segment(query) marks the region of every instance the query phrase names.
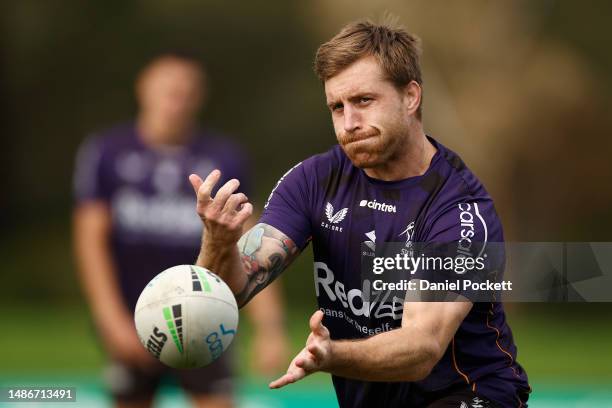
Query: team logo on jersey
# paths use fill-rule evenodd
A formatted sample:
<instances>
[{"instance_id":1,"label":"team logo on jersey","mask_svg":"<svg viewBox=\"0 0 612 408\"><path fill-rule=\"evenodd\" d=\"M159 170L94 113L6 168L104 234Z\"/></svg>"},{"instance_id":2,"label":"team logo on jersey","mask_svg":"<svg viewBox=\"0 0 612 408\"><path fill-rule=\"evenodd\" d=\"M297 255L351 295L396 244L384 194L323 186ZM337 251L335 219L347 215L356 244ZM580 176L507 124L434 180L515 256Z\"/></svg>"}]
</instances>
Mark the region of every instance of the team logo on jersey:
<instances>
[{"instance_id":1,"label":"team logo on jersey","mask_svg":"<svg viewBox=\"0 0 612 408\"><path fill-rule=\"evenodd\" d=\"M175 195L181 186L182 182L182 174L180 166L176 160L166 159L157 163L152 176L152 182L157 192L163 195Z\"/></svg>"},{"instance_id":2,"label":"team logo on jersey","mask_svg":"<svg viewBox=\"0 0 612 408\"><path fill-rule=\"evenodd\" d=\"M400 237L405 236L405 244L403 249L402 250L402 254L407 254L412 257L413 250L413 246L414 226L415 224L413 220L407 226L399 235Z\"/></svg>"},{"instance_id":3,"label":"team logo on jersey","mask_svg":"<svg viewBox=\"0 0 612 408\"><path fill-rule=\"evenodd\" d=\"M150 172L150 161L142 154L136 151L131 151L118 156L115 162L115 171L119 177L129 183L138 183L143 181Z\"/></svg>"},{"instance_id":4,"label":"team logo on jersey","mask_svg":"<svg viewBox=\"0 0 612 408\"><path fill-rule=\"evenodd\" d=\"M334 212L334 206L328 201L325 208L325 214L328 222L322 221L321 226L327 229L334 231L342 232L343 228L337 225L337 224L341 223L345 218L348 212L348 208L343 208L336 212Z\"/></svg>"},{"instance_id":5,"label":"team logo on jersey","mask_svg":"<svg viewBox=\"0 0 612 408\"><path fill-rule=\"evenodd\" d=\"M375 200L371 201L365 200L361 200L359 206L362 207L366 207L372 209L390 213L396 213L396 207L395 205L391 205L384 203L378 202Z\"/></svg>"}]
</instances>

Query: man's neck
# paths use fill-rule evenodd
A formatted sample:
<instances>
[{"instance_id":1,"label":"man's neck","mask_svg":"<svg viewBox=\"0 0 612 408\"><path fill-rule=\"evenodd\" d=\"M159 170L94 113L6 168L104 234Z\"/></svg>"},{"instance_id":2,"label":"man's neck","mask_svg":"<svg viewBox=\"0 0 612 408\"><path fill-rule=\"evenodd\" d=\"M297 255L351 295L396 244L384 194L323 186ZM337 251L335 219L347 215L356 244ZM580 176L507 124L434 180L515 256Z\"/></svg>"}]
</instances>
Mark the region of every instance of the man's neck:
<instances>
[{"instance_id":1,"label":"man's neck","mask_svg":"<svg viewBox=\"0 0 612 408\"><path fill-rule=\"evenodd\" d=\"M145 115L140 115L137 120L137 127L139 136L146 145L162 148L182 145L189 141L192 133L192 124L186 124L182 126L169 126Z\"/></svg>"},{"instance_id":2,"label":"man's neck","mask_svg":"<svg viewBox=\"0 0 612 408\"><path fill-rule=\"evenodd\" d=\"M399 152L382 165L377 167L364 169L365 173L372 178L385 181L396 181L408 178L422 175L426 172L430 165L431 161L437 150L435 146L428 140L421 126L409 134L407 140L401 148Z\"/></svg>"}]
</instances>

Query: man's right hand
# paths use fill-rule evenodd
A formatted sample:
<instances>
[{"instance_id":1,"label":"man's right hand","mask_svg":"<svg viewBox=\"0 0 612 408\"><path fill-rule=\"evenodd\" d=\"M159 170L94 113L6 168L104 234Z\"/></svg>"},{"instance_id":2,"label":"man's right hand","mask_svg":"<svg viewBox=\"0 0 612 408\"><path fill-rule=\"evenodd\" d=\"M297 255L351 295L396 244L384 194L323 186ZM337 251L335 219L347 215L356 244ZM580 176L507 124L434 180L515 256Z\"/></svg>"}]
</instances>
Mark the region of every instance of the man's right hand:
<instances>
[{"instance_id":1,"label":"man's right hand","mask_svg":"<svg viewBox=\"0 0 612 408\"><path fill-rule=\"evenodd\" d=\"M216 246L223 248L235 245L241 237L244 224L253 212L253 207L244 193L235 193L241 183L236 179L230 180L221 187L213 198L211 194L213 189L221 177L221 171L214 170L203 180L196 174L189 175L189 179L197 196L197 212L205 226L207 239Z\"/></svg>"},{"instance_id":2,"label":"man's right hand","mask_svg":"<svg viewBox=\"0 0 612 408\"><path fill-rule=\"evenodd\" d=\"M189 178L197 197L197 212L205 226L201 248L196 264L217 274L230 288L235 295L239 307L243 306L254 296L273 281L292 261L299 252L292 240L273 226L265 224L257 224L242 236L243 228L253 211L253 207L244 193L235 193L239 186L239 181L235 179L230 180L217 191L215 197L211 196L212 191L222 175L218 170L214 170L203 180L193 173Z\"/></svg>"},{"instance_id":3,"label":"man's right hand","mask_svg":"<svg viewBox=\"0 0 612 408\"><path fill-rule=\"evenodd\" d=\"M75 254L78 267L79 277L91 309L94 321L105 349L112 358L131 366L150 369L160 364L145 349L139 341L135 328L132 312L127 308L120 289L111 249L109 243L111 234L112 218L109 205L102 201L91 201L80 204L74 211L74 234Z\"/></svg>"},{"instance_id":4,"label":"man's right hand","mask_svg":"<svg viewBox=\"0 0 612 408\"><path fill-rule=\"evenodd\" d=\"M160 364L144 347L139 340L133 324L128 318L116 320L112 328L103 330L102 337L107 351L112 357L112 358L130 366L135 366L144 371L149 370Z\"/></svg>"}]
</instances>

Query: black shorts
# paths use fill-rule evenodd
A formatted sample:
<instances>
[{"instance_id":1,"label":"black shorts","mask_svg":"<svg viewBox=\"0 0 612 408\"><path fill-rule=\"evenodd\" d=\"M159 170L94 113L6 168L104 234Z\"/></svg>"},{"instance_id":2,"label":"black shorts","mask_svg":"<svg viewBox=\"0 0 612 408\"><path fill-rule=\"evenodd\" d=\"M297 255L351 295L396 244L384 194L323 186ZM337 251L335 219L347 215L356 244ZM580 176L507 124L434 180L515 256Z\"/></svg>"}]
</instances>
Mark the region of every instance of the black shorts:
<instances>
[{"instance_id":1,"label":"black shorts","mask_svg":"<svg viewBox=\"0 0 612 408\"><path fill-rule=\"evenodd\" d=\"M232 361L232 352L228 350L218 359L208 366L194 369L173 369L160 363L149 370L145 371L137 367L132 367L116 361L110 361L104 371L104 379L108 390L114 399L118 401L133 401L145 399L152 397L159 386L161 381L171 377L188 393L194 395L219 395L231 397L234 391Z\"/></svg>"}]
</instances>

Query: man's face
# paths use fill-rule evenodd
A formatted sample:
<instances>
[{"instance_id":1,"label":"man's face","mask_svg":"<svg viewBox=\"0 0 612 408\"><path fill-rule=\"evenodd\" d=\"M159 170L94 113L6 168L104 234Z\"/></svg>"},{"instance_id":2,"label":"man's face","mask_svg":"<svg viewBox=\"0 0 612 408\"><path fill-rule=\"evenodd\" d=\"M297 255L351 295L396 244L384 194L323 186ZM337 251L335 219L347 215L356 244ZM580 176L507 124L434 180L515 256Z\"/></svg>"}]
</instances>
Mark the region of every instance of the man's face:
<instances>
[{"instance_id":1,"label":"man's face","mask_svg":"<svg viewBox=\"0 0 612 408\"><path fill-rule=\"evenodd\" d=\"M169 127L182 127L193 120L201 105L203 81L202 74L198 67L188 61L168 57L155 62L144 72L139 84L138 94L141 111L146 114L155 118Z\"/></svg>"},{"instance_id":2,"label":"man's face","mask_svg":"<svg viewBox=\"0 0 612 408\"><path fill-rule=\"evenodd\" d=\"M404 105L405 97L386 77L375 57L365 57L358 60L342 71L325 82L325 89L327 104L330 109L336 135L339 143L354 165L361 168L374 168L384 164L395 156L406 142L410 120Z\"/></svg>"}]
</instances>

